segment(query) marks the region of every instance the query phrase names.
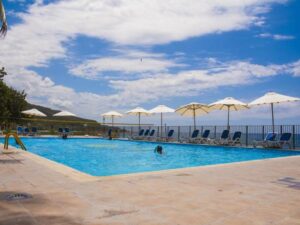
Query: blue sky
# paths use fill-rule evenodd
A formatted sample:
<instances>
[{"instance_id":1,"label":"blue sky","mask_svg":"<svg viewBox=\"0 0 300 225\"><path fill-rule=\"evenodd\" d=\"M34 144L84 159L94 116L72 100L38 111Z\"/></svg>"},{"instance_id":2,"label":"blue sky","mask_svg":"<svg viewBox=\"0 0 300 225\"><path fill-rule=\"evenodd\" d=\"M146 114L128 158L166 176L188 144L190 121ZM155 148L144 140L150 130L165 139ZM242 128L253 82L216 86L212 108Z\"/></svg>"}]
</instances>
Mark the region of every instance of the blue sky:
<instances>
[{"instance_id":1,"label":"blue sky","mask_svg":"<svg viewBox=\"0 0 300 225\"><path fill-rule=\"evenodd\" d=\"M0 63L6 67L10 75L6 80L8 84L18 89L26 91L30 102L58 109L65 109L82 116L100 120L99 114L112 110L126 111L138 105L149 109L159 104L165 104L174 108L193 101L208 103L230 96L249 102L269 91L274 91L291 96L300 97L299 85L300 81L300 14L300 2L295 0L252 0L242 1L228 0L224 1L174 0L159 1L135 0L106 0L90 1L84 0L62 1L24 1L6 0L5 5L10 29L5 39L0 42ZM270 124L269 108L265 107L257 107L246 112L236 112L232 122L236 124ZM299 113L299 103L291 103L276 106L277 123L298 123L300 118ZM225 112L215 112L198 119L200 124L224 124ZM169 124L189 124L193 121L189 118L181 118L175 115L169 115L165 121ZM133 122L135 118L128 117L118 120L122 122ZM156 116L143 120L146 122L157 123Z\"/></svg>"}]
</instances>

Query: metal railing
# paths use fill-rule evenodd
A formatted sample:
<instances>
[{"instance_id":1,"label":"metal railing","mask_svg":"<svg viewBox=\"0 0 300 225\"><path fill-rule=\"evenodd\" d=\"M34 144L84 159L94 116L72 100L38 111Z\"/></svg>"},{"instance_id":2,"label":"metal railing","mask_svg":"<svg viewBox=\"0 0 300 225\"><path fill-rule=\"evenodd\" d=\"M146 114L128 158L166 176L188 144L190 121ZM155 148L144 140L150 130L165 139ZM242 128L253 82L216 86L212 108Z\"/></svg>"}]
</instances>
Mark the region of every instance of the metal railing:
<instances>
[{"instance_id":1,"label":"metal railing","mask_svg":"<svg viewBox=\"0 0 300 225\"><path fill-rule=\"evenodd\" d=\"M139 127L135 126L118 126L118 130L114 126L115 132L115 136L121 138L130 138L134 136L138 136L140 129L148 130L146 129L155 130L155 137L166 137L168 132L171 130L174 130L173 139L180 142L180 141L188 139L192 134L194 130L194 126L166 126L162 127L158 126L143 126ZM254 141L263 141L268 133L272 132L272 125L240 125L238 126L230 126L230 134L232 138L234 132L238 131L242 132L241 141L242 145L247 146L251 146ZM292 148L300 148L300 125L277 125L274 132L278 134L277 139L279 139L282 133L288 132L292 134L291 142ZM205 130L210 130L209 138L213 139L217 139L221 137L223 130L227 129L227 126L198 126L195 128L200 131L198 136L202 135ZM110 126L105 129L109 130Z\"/></svg>"}]
</instances>

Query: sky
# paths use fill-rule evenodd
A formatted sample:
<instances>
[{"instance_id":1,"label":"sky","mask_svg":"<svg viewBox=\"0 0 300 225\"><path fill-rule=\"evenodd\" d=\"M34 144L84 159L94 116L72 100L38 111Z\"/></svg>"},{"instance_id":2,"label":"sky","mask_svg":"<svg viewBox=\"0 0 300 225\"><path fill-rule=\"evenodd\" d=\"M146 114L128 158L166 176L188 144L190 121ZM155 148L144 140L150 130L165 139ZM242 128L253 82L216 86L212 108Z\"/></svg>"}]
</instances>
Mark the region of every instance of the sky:
<instances>
[{"instance_id":1,"label":"sky","mask_svg":"<svg viewBox=\"0 0 300 225\"><path fill-rule=\"evenodd\" d=\"M19 90L25 90L29 102L60 110L67 110L83 117L102 121L100 114L113 110L124 112L138 106L150 109L161 104L175 108L193 101L208 104L226 97L233 97L247 103L271 91L300 98L300 1L294 0L153 0L66 0L45 1L4 0L9 28L7 36L0 41L0 65L5 66L9 75L5 79L7 84ZM260 106L246 111L231 112L231 124L271 124L270 106ZM275 105L275 118L277 124L299 124L300 114L300 102ZM227 114L223 111L216 111L197 118L197 124L206 124L217 125L226 124ZM174 114L167 114L164 122L170 125L189 125L193 122L192 118L184 117ZM130 123L138 121L134 116L127 116L116 120L121 123ZM146 123L160 124L158 115L141 119Z\"/></svg>"}]
</instances>

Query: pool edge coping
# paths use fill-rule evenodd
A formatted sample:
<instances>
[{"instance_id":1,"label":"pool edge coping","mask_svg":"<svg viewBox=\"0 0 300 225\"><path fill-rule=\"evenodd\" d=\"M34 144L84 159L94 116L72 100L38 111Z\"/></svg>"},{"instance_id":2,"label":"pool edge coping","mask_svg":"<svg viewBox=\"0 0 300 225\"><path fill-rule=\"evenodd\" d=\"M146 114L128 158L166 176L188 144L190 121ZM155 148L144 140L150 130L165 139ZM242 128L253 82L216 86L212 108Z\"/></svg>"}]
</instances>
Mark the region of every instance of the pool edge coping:
<instances>
[{"instance_id":1,"label":"pool edge coping","mask_svg":"<svg viewBox=\"0 0 300 225\"><path fill-rule=\"evenodd\" d=\"M16 148L12 146L9 146L9 150L11 151L11 154L20 154L39 164L57 172L79 182L84 182L99 181L120 179L124 179L134 177L150 176L155 175L172 174L189 172L197 170L202 170L211 168L222 167L235 166L256 163L256 162L273 161L291 158L299 158L300 160L300 155L278 157L274 158L261 159L245 161L219 164L199 166L171 169L152 171L141 172L126 174L121 174L105 176L94 176L71 167L63 164L41 156L30 152L21 150ZM4 154L1 150L0 154Z\"/></svg>"}]
</instances>

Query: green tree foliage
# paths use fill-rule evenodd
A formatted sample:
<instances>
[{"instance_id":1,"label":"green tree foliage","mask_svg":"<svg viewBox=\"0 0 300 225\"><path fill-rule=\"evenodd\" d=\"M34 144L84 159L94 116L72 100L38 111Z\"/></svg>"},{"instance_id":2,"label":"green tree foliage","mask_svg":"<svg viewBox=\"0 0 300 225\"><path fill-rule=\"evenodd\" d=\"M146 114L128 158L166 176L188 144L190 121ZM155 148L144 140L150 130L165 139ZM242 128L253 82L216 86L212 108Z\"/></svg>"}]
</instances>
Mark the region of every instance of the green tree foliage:
<instances>
[{"instance_id":1,"label":"green tree foliage","mask_svg":"<svg viewBox=\"0 0 300 225\"><path fill-rule=\"evenodd\" d=\"M27 103L25 99L26 97L26 93L25 95L24 91L20 92L12 88L7 86L4 82L2 78L6 75L4 69L0 75L1 78L0 81L0 119L1 123L5 122L9 122L16 121L21 117L21 111L25 109L27 105Z\"/></svg>"},{"instance_id":2,"label":"green tree foliage","mask_svg":"<svg viewBox=\"0 0 300 225\"><path fill-rule=\"evenodd\" d=\"M3 81L4 76L7 75L7 74L4 67L3 66L0 70L0 81Z\"/></svg>"}]
</instances>

